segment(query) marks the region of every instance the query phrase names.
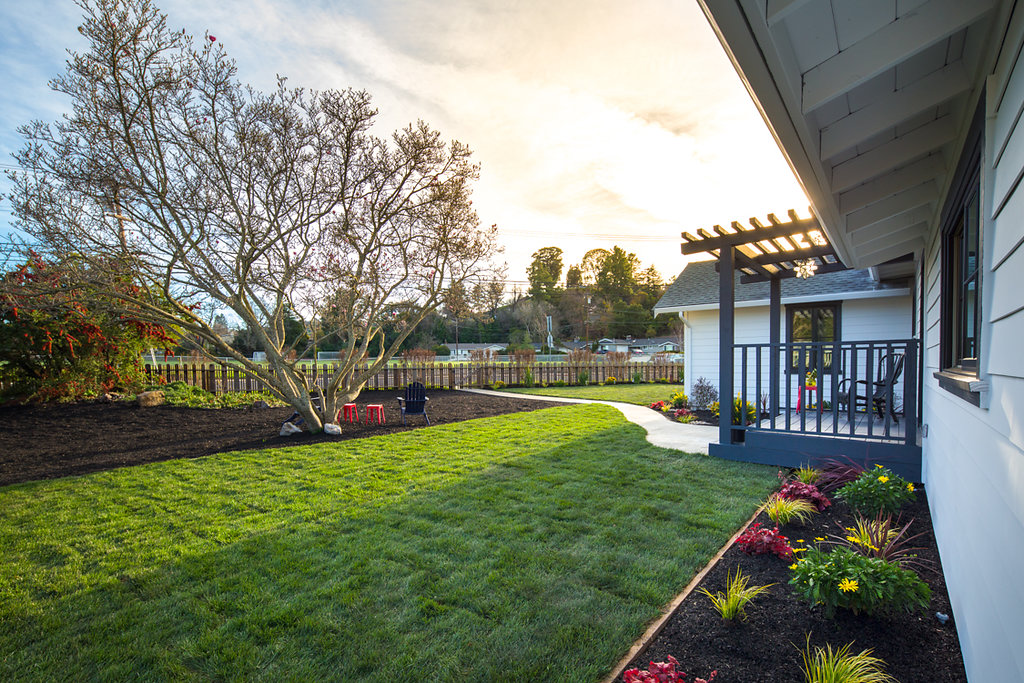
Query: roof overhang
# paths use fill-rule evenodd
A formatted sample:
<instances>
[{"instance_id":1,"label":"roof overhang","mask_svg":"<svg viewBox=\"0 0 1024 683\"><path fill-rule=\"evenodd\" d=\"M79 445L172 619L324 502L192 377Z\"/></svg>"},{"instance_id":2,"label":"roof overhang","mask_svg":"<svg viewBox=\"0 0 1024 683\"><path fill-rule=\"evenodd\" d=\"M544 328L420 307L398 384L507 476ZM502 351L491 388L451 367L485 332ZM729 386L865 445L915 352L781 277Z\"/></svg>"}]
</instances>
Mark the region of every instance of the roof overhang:
<instances>
[{"instance_id":1,"label":"roof overhang","mask_svg":"<svg viewBox=\"0 0 1024 683\"><path fill-rule=\"evenodd\" d=\"M853 269L874 266L908 254L919 254L937 222L957 158L988 73L995 62L1013 3L1008 0L915 0L865 3L843 0L697 0L811 202L813 210L840 260Z\"/></svg>"}]
</instances>

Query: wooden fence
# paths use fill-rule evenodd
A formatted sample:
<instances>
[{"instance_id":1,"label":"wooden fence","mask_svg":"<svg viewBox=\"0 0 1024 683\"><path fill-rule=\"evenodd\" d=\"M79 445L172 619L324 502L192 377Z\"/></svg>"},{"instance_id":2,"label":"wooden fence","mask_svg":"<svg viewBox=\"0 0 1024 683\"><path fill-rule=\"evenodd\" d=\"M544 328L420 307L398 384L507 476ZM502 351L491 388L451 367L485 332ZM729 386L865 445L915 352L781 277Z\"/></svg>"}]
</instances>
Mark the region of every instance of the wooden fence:
<instances>
[{"instance_id":1,"label":"wooden fence","mask_svg":"<svg viewBox=\"0 0 1024 683\"><path fill-rule=\"evenodd\" d=\"M612 376L619 382L631 382L637 374L642 382L654 382L660 380L679 381L683 364L663 361L641 363L610 363L602 362L579 364L560 362L523 364L507 363L429 363L395 363L383 368L367 382L365 389L401 389L413 381L422 381L428 388L451 389L466 387L486 388L499 381L509 385L521 385L526 381L528 372L534 384L562 382L568 385L580 384L580 374L585 372L588 383L602 383ZM150 383L181 381L217 394L262 389L259 380L242 372L240 368L223 366L211 363L144 365ZM301 370L313 384L324 388L339 364L329 362L298 364Z\"/></svg>"}]
</instances>

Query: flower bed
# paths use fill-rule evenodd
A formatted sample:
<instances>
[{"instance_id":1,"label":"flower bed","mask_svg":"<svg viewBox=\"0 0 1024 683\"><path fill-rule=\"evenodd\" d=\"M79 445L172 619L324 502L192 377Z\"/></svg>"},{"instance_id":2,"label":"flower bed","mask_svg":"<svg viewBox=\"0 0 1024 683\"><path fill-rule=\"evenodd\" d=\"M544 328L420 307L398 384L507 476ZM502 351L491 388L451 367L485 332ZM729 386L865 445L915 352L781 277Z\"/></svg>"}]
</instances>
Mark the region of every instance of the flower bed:
<instances>
[{"instance_id":1,"label":"flower bed","mask_svg":"<svg viewBox=\"0 0 1024 683\"><path fill-rule=\"evenodd\" d=\"M803 681L802 654L808 649L831 647L834 652L851 643L851 655L868 649L884 663L884 671L903 683L922 681L943 683L966 680L957 635L932 531L925 493L918 485L914 499L900 508L900 525L914 520L904 539L916 548L910 566L927 585L927 594L908 574L899 574L900 585L890 589L893 571L881 561L846 552L811 568L818 556L854 544L847 537L858 537L856 517L848 501L829 493L830 505L809 516L808 522L777 525L762 512L748 531L748 542L734 544L669 618L660 632L625 668L649 669L651 662L667 662L670 655L678 660L678 669L692 678L718 672L716 683L767 681ZM700 588L715 594L725 590L729 576L739 569L752 587L773 585L744 606L745 619L724 620ZM826 598L831 604L813 604L806 599L808 568L826 570L817 577L831 582ZM867 600L882 572L888 591L880 601ZM837 570L826 562L843 560L850 576L830 575ZM792 556L780 547L780 535L795 552ZM790 580L803 573L803 583L795 586ZM888 477L881 469L868 475ZM935 613L950 617L944 623ZM762 554L748 554L743 550L757 550ZM925 608L916 607L923 600Z\"/></svg>"}]
</instances>

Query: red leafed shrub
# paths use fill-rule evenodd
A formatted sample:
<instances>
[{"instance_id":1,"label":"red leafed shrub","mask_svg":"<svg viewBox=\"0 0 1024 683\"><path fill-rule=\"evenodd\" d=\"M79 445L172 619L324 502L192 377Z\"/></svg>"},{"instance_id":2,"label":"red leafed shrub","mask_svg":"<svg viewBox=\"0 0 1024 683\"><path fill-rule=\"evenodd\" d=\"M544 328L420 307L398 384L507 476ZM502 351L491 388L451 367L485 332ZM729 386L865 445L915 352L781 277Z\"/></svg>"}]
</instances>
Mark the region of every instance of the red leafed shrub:
<instances>
[{"instance_id":1,"label":"red leafed shrub","mask_svg":"<svg viewBox=\"0 0 1024 683\"><path fill-rule=\"evenodd\" d=\"M623 677L623 683L686 683L686 674L675 670L679 662L669 654L667 662L650 662L648 671L636 668L625 671ZM708 679L696 678L693 683L711 683L718 672L713 670Z\"/></svg>"},{"instance_id":2,"label":"red leafed shrub","mask_svg":"<svg viewBox=\"0 0 1024 683\"><path fill-rule=\"evenodd\" d=\"M648 406L652 409L661 411L667 404L666 401L658 401L653 403Z\"/></svg>"},{"instance_id":3,"label":"red leafed shrub","mask_svg":"<svg viewBox=\"0 0 1024 683\"><path fill-rule=\"evenodd\" d=\"M744 552L751 555L774 554L781 559L788 560L793 558L793 551L788 542L788 538L780 534L777 526L771 529L763 528L760 523L754 523L736 540L736 544Z\"/></svg>"},{"instance_id":4,"label":"red leafed shrub","mask_svg":"<svg viewBox=\"0 0 1024 683\"><path fill-rule=\"evenodd\" d=\"M814 484L809 484L798 481L792 481L785 484L782 488L779 495L788 499L805 499L813 503L819 513L832 504L824 494L822 494Z\"/></svg>"}]
</instances>

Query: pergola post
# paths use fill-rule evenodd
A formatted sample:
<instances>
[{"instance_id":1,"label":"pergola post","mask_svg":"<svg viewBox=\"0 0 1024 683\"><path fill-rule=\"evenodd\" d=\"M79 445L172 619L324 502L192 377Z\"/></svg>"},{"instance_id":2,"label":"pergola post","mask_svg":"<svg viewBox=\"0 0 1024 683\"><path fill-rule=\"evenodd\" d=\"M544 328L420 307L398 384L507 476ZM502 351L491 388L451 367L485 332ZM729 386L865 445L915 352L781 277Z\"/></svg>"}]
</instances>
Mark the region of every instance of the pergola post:
<instances>
[{"instance_id":1,"label":"pergola post","mask_svg":"<svg viewBox=\"0 0 1024 683\"><path fill-rule=\"evenodd\" d=\"M781 322L781 282L779 278L774 277L770 279L770 306L769 310L770 322L769 336L770 350L770 418L774 419L778 413L779 405L779 362Z\"/></svg>"},{"instance_id":2,"label":"pergola post","mask_svg":"<svg viewBox=\"0 0 1024 683\"><path fill-rule=\"evenodd\" d=\"M719 412L719 443L723 445L733 444L733 432L731 427L734 373L734 328L735 280L734 275L735 247L727 246L720 249L719 268L720 289L719 302L720 313L719 320L720 357L719 380L720 389Z\"/></svg>"}]
</instances>

